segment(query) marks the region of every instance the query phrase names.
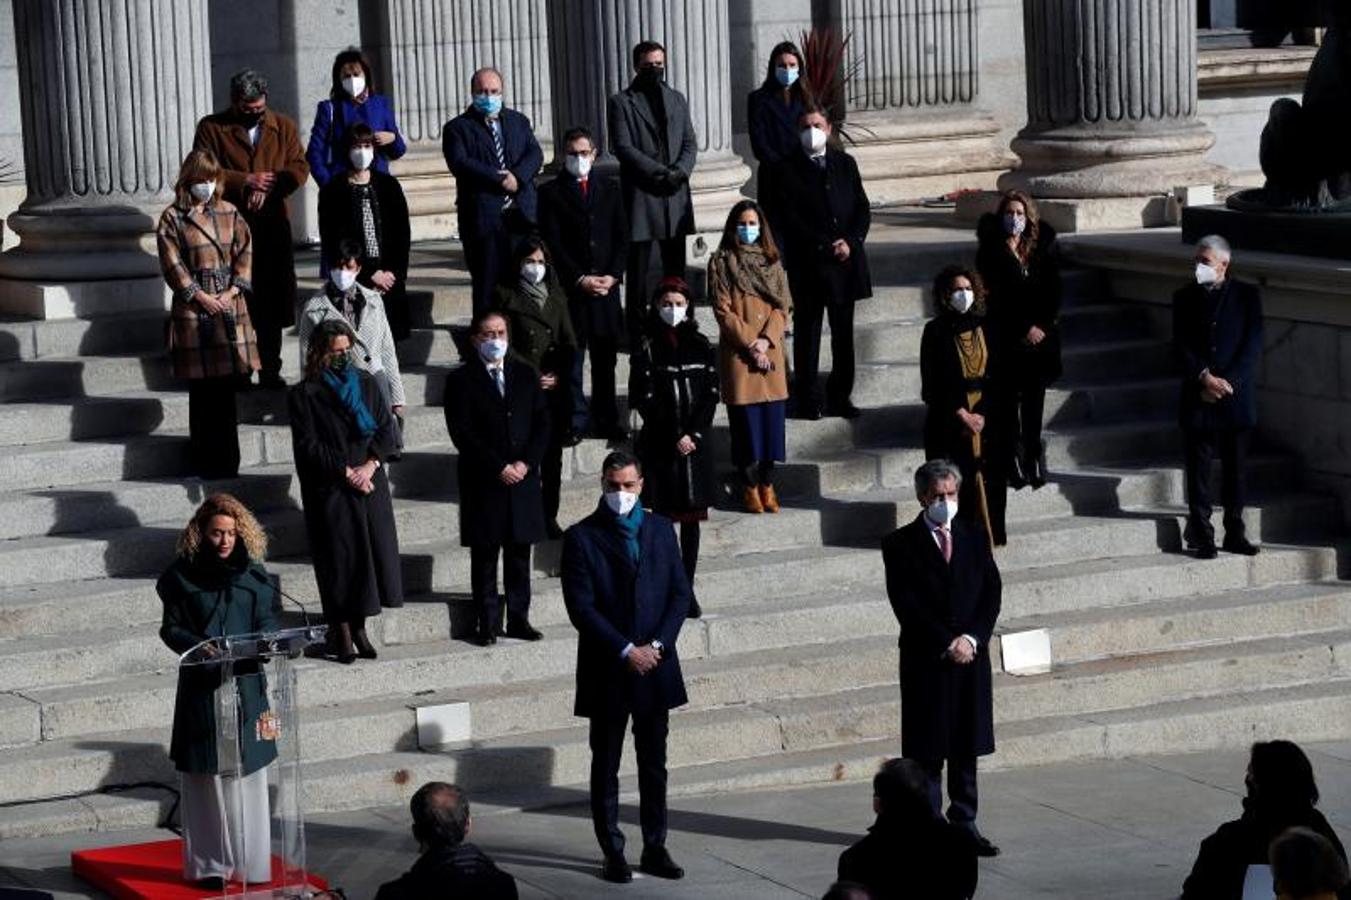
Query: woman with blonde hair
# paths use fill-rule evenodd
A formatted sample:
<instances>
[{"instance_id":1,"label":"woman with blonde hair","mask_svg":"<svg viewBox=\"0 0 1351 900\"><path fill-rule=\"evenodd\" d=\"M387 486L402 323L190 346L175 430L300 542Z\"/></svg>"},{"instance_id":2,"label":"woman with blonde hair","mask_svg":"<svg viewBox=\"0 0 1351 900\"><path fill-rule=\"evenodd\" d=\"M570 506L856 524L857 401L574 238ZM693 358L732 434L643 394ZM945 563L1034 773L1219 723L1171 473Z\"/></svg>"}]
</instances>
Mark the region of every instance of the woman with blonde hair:
<instances>
[{"instance_id":1,"label":"woman with blonde hair","mask_svg":"<svg viewBox=\"0 0 1351 900\"><path fill-rule=\"evenodd\" d=\"M772 481L774 463L786 459L785 412L788 388L783 342L792 304L786 276L772 234L757 202L745 199L731 208L720 245L708 263L708 289L719 326L719 367L722 397L727 406L732 440L732 459L743 478L743 506L750 513L777 512L780 505Z\"/></svg>"},{"instance_id":2,"label":"woman with blonde hair","mask_svg":"<svg viewBox=\"0 0 1351 900\"><path fill-rule=\"evenodd\" d=\"M275 758L276 717L268 710L265 682L261 674L235 676L243 716L240 768L228 771L218 750L215 693L221 686L220 673L213 666L180 666L169 755L180 774L184 878L207 889L221 889L228 880L263 882L270 881L270 836L266 768ZM237 498L224 493L211 495L200 505L177 540L177 557L157 582L156 589L163 605L161 640L180 656L208 639L275 630L278 589L263 565L267 542L265 533L251 512Z\"/></svg>"},{"instance_id":3,"label":"woman with blonde hair","mask_svg":"<svg viewBox=\"0 0 1351 900\"><path fill-rule=\"evenodd\" d=\"M252 250L250 229L237 208L220 197L224 182L223 170L210 150L194 150L184 159L175 188L175 202L161 214L156 233L159 260L164 279L172 293L168 347L173 374L189 383L189 452L192 471L201 478L230 478L237 475L240 461L235 393L260 365L256 337L245 299L251 291Z\"/></svg>"}]
</instances>

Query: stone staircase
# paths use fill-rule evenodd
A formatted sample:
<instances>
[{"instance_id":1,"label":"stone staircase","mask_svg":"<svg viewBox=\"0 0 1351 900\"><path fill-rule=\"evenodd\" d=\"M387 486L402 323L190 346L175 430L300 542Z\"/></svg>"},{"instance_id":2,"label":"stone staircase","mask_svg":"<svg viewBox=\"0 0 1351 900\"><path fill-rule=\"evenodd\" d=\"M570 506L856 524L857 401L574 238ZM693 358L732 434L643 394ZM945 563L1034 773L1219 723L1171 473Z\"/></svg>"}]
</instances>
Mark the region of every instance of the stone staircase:
<instances>
[{"instance_id":1,"label":"stone staircase","mask_svg":"<svg viewBox=\"0 0 1351 900\"><path fill-rule=\"evenodd\" d=\"M1299 489L1292 459L1258 450L1251 459L1251 533L1265 542L1261 556L1198 561L1179 552L1184 509L1168 352L1145 311L1109 301L1091 272L1072 272L1064 320L1066 376L1047 397L1050 485L1009 496L1010 544L998 554L1006 585L1000 630L1051 629L1056 669L1043 677L996 676L997 766L1233 746L1276 734L1305 740L1346 738L1351 725L1351 586L1338 580L1340 525L1331 499ZM166 374L158 315L71 322L0 322L0 756L0 838L153 825L170 809L175 778L166 755L176 659L159 641L154 578L171 557L174 537L206 491L228 489L256 508L272 536L270 565L289 592L317 611L281 395L256 392L241 397L241 477L209 485L185 478L186 398ZM929 273L972 250L964 233L881 225L872 249L879 295L858 309L860 421L790 422L782 514L754 517L719 508L706 526L697 590L707 616L686 626L680 640L692 703L673 717L670 757L673 793L869 777L880 758L899 752L896 625L884 593L878 539L916 513L910 476L921 460L918 352ZM538 548L533 618L547 639L482 648L454 639L468 628L468 557L458 546L453 455L439 406L443 378L456 356L451 327L468 319L468 286L442 246L417 247L412 285L422 326L401 348L410 403L404 461L391 468L408 604L371 621L381 658L349 667L311 660L300 664L307 807L315 811L400 803L425 779L456 780L489 802L538 804L581 796L589 763L584 723L571 717L575 643L556 578L557 544ZM447 702L469 703L474 740L464 745L417 748L414 707ZM603 444L587 441L565 454L564 524L594 508ZM293 379L298 349L288 337L284 360ZM719 410L717 440L725 440L725 411Z\"/></svg>"}]
</instances>

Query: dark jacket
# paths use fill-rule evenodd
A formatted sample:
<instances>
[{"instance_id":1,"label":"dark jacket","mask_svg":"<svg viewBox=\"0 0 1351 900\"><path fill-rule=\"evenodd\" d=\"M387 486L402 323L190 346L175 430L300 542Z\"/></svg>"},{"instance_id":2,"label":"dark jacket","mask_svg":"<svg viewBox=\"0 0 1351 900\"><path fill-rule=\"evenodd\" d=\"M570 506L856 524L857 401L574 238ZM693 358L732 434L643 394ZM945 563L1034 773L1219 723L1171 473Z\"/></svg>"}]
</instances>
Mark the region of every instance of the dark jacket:
<instances>
[{"instance_id":1,"label":"dark jacket","mask_svg":"<svg viewBox=\"0 0 1351 900\"><path fill-rule=\"evenodd\" d=\"M978 222L977 268L987 291L989 336L997 343L1004 360L1003 375L1018 385L1047 386L1056 380L1062 372L1059 315L1063 293L1056 232L1047 222L1039 223L1039 237L1025 267L1008 248L1001 217L986 213ZM1034 324L1047 334L1040 344L1033 346L1025 343L1026 334Z\"/></svg>"},{"instance_id":2,"label":"dark jacket","mask_svg":"<svg viewBox=\"0 0 1351 900\"><path fill-rule=\"evenodd\" d=\"M446 426L458 452L457 467L459 487L460 542L465 547L511 544L535 544L545 539L545 528L539 470L548 442L550 421L545 394L539 387L536 373L528 364L509 358L505 363L506 396L500 394L482 362L475 355L447 376L444 397ZM506 465L523 460L530 470L523 481L508 487L498 476Z\"/></svg>"},{"instance_id":3,"label":"dark jacket","mask_svg":"<svg viewBox=\"0 0 1351 900\"><path fill-rule=\"evenodd\" d=\"M926 406L924 430L924 446L927 458L955 458L970 454L970 439L957 415L959 408L987 416L984 436L987 440L995 435L985 433L998 427L998 416L990 414L996 409L998 391L996 350L986 331L988 357L985 377L975 384L965 379L956 342L957 335L983 326L982 319L969 315L958 316L946 311L927 322L922 333L920 355L921 397ZM967 390L978 385L982 392L981 400L973 406L968 401Z\"/></svg>"},{"instance_id":4,"label":"dark jacket","mask_svg":"<svg viewBox=\"0 0 1351 900\"><path fill-rule=\"evenodd\" d=\"M370 93L365 101L358 104L345 94L337 101L326 99L318 102L306 152L306 158L315 181L321 188L348 171L347 144L349 131L357 124L365 124L373 131L391 131L396 137L390 145L376 146L372 167L375 172L389 174L389 161L400 159L406 152L406 143L396 123L392 102L385 95Z\"/></svg>"},{"instance_id":5,"label":"dark jacket","mask_svg":"<svg viewBox=\"0 0 1351 900\"><path fill-rule=\"evenodd\" d=\"M1243 800L1244 812L1240 818L1221 825L1213 834L1203 840L1193 867L1183 886L1182 900L1241 900L1248 866L1268 864L1270 843L1287 828L1300 826L1309 828L1327 838L1342 858L1346 859L1345 849L1322 813L1313 808L1281 815L1265 815L1258 812L1250 798ZM1351 900L1351 885L1336 894L1341 900Z\"/></svg>"},{"instance_id":6,"label":"dark jacket","mask_svg":"<svg viewBox=\"0 0 1351 900\"><path fill-rule=\"evenodd\" d=\"M1181 381L1179 411L1181 425L1192 428L1252 428L1257 423L1257 368L1262 346L1263 313L1258 288L1228 278L1212 292L1195 283L1182 288L1173 297L1173 341ZM1201 372L1207 369L1215 376L1229 380L1235 394L1211 404L1201 401L1199 380Z\"/></svg>"},{"instance_id":7,"label":"dark jacket","mask_svg":"<svg viewBox=\"0 0 1351 900\"><path fill-rule=\"evenodd\" d=\"M869 889L872 900L966 900L976 894L978 868L973 835L968 831L931 814L898 821L880 815L867 835L841 854L838 864L838 880L858 883Z\"/></svg>"},{"instance_id":8,"label":"dark jacket","mask_svg":"<svg viewBox=\"0 0 1351 900\"><path fill-rule=\"evenodd\" d=\"M644 505L666 515L706 509L713 505L717 490L714 453L708 444L720 392L716 349L690 319L673 330L655 316L651 316L638 351L632 355L629 388L629 406L642 413L643 423L636 449L644 470ZM681 455L676 448L677 441L686 434L692 437L697 448L688 455Z\"/></svg>"},{"instance_id":9,"label":"dark jacket","mask_svg":"<svg viewBox=\"0 0 1351 900\"><path fill-rule=\"evenodd\" d=\"M380 886L375 900L517 900L518 892L514 878L496 867L490 858L472 843L463 843L451 848L434 848L422 854L409 871L399 878Z\"/></svg>"},{"instance_id":10,"label":"dark jacket","mask_svg":"<svg viewBox=\"0 0 1351 900\"><path fill-rule=\"evenodd\" d=\"M204 552L192 559L179 556L157 581L156 590L164 606L160 637L171 650L181 655L204 640L225 636L275 631L277 595L274 581L260 563L252 563L240 541L230 559L219 564ZM178 771L199 774L219 774L215 693L221 686L224 671L216 665L192 665L179 667L170 752ZM258 740L253 725L268 706L263 673L238 671L235 681L244 722L242 752L244 775L267 766L277 756L275 742Z\"/></svg>"},{"instance_id":11,"label":"dark jacket","mask_svg":"<svg viewBox=\"0 0 1351 900\"><path fill-rule=\"evenodd\" d=\"M902 755L927 762L958 756L991 754L994 750L991 671L989 644L1001 605L1001 579L985 534L979 527L959 519L952 524L952 558L945 563L922 512L913 522L889 534L882 542L888 596L900 626L900 666ZM965 633L977 639L977 655L973 662L962 666L944 657L953 639Z\"/></svg>"},{"instance_id":12,"label":"dark jacket","mask_svg":"<svg viewBox=\"0 0 1351 900\"><path fill-rule=\"evenodd\" d=\"M331 624L379 614L381 608L401 607L403 598L398 540L386 467L382 464L374 473L374 492L364 495L346 483L345 468L359 466L372 456L384 462L397 448L396 425L383 392L369 373L358 371L364 402L378 426L372 437L362 436L334 389L319 377L305 380L291 388L288 397L295 467L299 478L312 560L325 616Z\"/></svg>"},{"instance_id":13,"label":"dark jacket","mask_svg":"<svg viewBox=\"0 0 1351 900\"><path fill-rule=\"evenodd\" d=\"M763 85L747 95L747 129L753 155L760 164L774 164L795 153L801 154L799 119L804 109L799 92L791 92L789 104L782 101L783 89L775 82L771 85Z\"/></svg>"},{"instance_id":14,"label":"dark jacket","mask_svg":"<svg viewBox=\"0 0 1351 900\"><path fill-rule=\"evenodd\" d=\"M520 277L502 278L496 287L494 307L509 318L510 355L526 363L538 373L558 375L563 382L570 376L573 356L576 352L577 342L568 308L568 302L554 272L550 269L544 282L549 290L543 306L520 291Z\"/></svg>"},{"instance_id":15,"label":"dark jacket","mask_svg":"<svg viewBox=\"0 0 1351 900\"><path fill-rule=\"evenodd\" d=\"M447 123L443 130L443 155L456 182L457 218L461 236L481 236L497 230L503 221L505 189L501 185L500 165L496 155L492 133L485 117L471 106ZM503 107L499 114L506 167L515 175L519 186L510 208L528 223L536 222L537 202L534 179L543 164L543 155L528 118L516 110Z\"/></svg>"},{"instance_id":16,"label":"dark jacket","mask_svg":"<svg viewBox=\"0 0 1351 900\"><path fill-rule=\"evenodd\" d=\"M393 289L381 295L395 341L408 337L410 327L407 304L406 284L411 244L411 227L406 197L397 179L387 174L373 171L370 184L373 188L378 240L380 253L378 257L363 257L358 283L375 291L372 275L377 271L388 270L398 279ZM365 246L360 207L353 203L353 186L347 182L345 167L343 176L332 180L319 192L318 212L322 257L328 264L337 259L339 246L344 239L356 240Z\"/></svg>"},{"instance_id":17,"label":"dark jacket","mask_svg":"<svg viewBox=\"0 0 1351 900\"><path fill-rule=\"evenodd\" d=\"M598 297L577 288L577 280L586 275L608 275L622 281L627 262L629 239L628 218L618 181L592 172L588 180L588 195L583 199L577 179L563 173L539 189L539 221L541 234L549 250L560 281L567 292L574 328L585 338L616 339L625 333L619 282L605 297Z\"/></svg>"},{"instance_id":18,"label":"dark jacket","mask_svg":"<svg viewBox=\"0 0 1351 900\"><path fill-rule=\"evenodd\" d=\"M605 716L624 711L640 714L679 707L687 702L676 642L688 611L691 593L671 521L656 513L646 513L638 534L640 553L636 568L614 521L615 515L603 504L590 516L565 531L561 578L567 612L578 633L575 715L585 717ZM657 639L663 645L662 661L645 677L631 672L620 655L627 644L643 645Z\"/></svg>"},{"instance_id":19,"label":"dark jacket","mask_svg":"<svg viewBox=\"0 0 1351 900\"><path fill-rule=\"evenodd\" d=\"M788 273L792 295L799 306L812 303L850 302L872 296L871 277L864 244L871 222L870 207L855 160L846 153L832 148L827 150L824 172L800 149L775 164L761 166L759 192L772 233L785 249L783 256ZM835 240L847 240L852 254L844 262L836 261L831 248Z\"/></svg>"},{"instance_id":20,"label":"dark jacket","mask_svg":"<svg viewBox=\"0 0 1351 900\"><path fill-rule=\"evenodd\" d=\"M660 87L661 104L666 115L660 123L646 92L637 86L631 86L611 96L607 104L607 118L611 153L619 160L622 189L633 241L660 240L694 233L694 219L689 180L694 170L697 153L697 142L686 97L663 83ZM672 177L672 167L678 172Z\"/></svg>"}]
</instances>

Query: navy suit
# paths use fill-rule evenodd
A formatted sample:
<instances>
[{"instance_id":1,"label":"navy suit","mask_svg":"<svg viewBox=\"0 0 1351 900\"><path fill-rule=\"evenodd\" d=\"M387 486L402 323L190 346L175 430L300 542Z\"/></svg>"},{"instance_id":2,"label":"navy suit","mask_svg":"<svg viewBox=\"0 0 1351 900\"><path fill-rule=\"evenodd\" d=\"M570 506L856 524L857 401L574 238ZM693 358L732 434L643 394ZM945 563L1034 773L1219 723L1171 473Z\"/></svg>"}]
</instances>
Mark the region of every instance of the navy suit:
<instances>
[{"instance_id":1,"label":"navy suit","mask_svg":"<svg viewBox=\"0 0 1351 900\"><path fill-rule=\"evenodd\" d=\"M1194 547L1214 544L1214 531L1211 521L1210 467L1217 452L1222 463L1222 500L1226 541L1244 538L1242 515L1245 501L1242 475L1250 433L1257 420L1257 367L1262 345L1262 307L1257 287L1228 279L1212 290L1193 283L1175 293L1173 300L1174 347L1181 378L1179 420L1184 432L1186 475L1189 516L1186 538ZM1201 399L1200 377L1203 370L1228 381L1234 389L1233 395L1209 404Z\"/></svg>"},{"instance_id":2,"label":"navy suit","mask_svg":"<svg viewBox=\"0 0 1351 900\"><path fill-rule=\"evenodd\" d=\"M518 193L509 196L502 186L499 170L503 168L497 157L492 131L487 118L472 107L448 122L443 129L443 153L449 169L456 180L458 226L473 284L473 308L476 313L488 309L500 270L512 258L511 241L530 230L537 220L534 179L542 166L543 155L527 116L506 107L498 114L505 165L518 181Z\"/></svg>"},{"instance_id":3,"label":"navy suit","mask_svg":"<svg viewBox=\"0 0 1351 900\"><path fill-rule=\"evenodd\" d=\"M669 710L688 702L677 652L678 635L688 612L691 595L671 521L648 511L638 532L639 560L634 564L609 508L603 505L594 513L565 532L562 559L562 588L570 619L579 632L575 714L590 719L591 773L591 810L597 839L606 856L622 856L625 839L618 826L618 773L625 729L632 715L640 794L640 818L645 849L663 846L666 838L666 742ZM662 643L662 661L647 675L632 673L622 655L627 645L640 646L655 641Z\"/></svg>"}]
</instances>

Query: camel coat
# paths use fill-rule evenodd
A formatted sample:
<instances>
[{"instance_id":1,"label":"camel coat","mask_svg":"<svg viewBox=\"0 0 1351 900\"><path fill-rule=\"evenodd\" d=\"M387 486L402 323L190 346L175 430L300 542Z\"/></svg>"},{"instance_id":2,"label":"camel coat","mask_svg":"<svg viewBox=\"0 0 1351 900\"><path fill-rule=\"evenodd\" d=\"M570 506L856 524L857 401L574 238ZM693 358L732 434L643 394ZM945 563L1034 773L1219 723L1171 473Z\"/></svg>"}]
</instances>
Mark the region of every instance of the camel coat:
<instances>
[{"instance_id":1,"label":"camel coat","mask_svg":"<svg viewBox=\"0 0 1351 900\"><path fill-rule=\"evenodd\" d=\"M770 262L757 250L719 250L713 254L708 267L708 286L719 328L718 355L722 397L727 405L743 405L786 400L788 396L787 369L783 342L792 303L784 270L779 262ZM755 369L749 347L761 336L769 342L768 356L773 364L768 372Z\"/></svg>"}]
</instances>

